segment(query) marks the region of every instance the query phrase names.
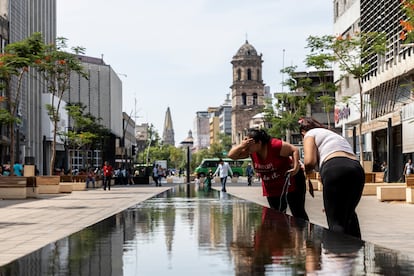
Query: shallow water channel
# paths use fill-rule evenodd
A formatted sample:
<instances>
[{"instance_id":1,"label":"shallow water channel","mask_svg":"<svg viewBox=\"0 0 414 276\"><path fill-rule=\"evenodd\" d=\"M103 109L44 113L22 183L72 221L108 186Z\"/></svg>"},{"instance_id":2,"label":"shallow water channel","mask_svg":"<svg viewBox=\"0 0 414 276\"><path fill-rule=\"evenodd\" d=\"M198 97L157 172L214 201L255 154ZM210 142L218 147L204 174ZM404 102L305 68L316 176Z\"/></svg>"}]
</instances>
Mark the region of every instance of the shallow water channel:
<instances>
[{"instance_id":1,"label":"shallow water channel","mask_svg":"<svg viewBox=\"0 0 414 276\"><path fill-rule=\"evenodd\" d=\"M215 190L205 191L191 184L182 184L68 237L52 243L33 253L0 268L0 275L188 275L380 275L414 275L413 260L394 251L331 232L323 228Z\"/></svg>"}]
</instances>

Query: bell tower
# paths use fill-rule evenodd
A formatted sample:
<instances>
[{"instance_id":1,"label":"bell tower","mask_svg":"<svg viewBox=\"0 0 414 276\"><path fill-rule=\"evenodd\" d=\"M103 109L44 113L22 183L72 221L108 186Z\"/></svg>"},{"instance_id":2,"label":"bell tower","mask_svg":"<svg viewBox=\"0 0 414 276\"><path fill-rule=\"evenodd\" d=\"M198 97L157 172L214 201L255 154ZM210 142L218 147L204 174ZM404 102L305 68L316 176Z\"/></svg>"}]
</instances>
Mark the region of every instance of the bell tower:
<instances>
[{"instance_id":1,"label":"bell tower","mask_svg":"<svg viewBox=\"0 0 414 276\"><path fill-rule=\"evenodd\" d=\"M233 83L231 86L232 116L232 144L239 144L245 135L245 131L249 126L249 122L253 116L263 111L265 105L264 100L264 84L262 78L262 54L258 55L256 49L246 41L233 57L231 63L233 66Z\"/></svg>"}]
</instances>

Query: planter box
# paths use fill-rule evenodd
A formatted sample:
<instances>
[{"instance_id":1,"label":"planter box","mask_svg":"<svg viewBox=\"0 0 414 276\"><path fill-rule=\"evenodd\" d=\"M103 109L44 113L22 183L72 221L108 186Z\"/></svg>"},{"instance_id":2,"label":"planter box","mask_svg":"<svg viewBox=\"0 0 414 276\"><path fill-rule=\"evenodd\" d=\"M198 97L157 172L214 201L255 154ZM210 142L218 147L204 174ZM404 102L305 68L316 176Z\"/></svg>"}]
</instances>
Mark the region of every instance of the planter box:
<instances>
[{"instance_id":1,"label":"planter box","mask_svg":"<svg viewBox=\"0 0 414 276\"><path fill-rule=\"evenodd\" d=\"M414 175L410 175L406 177L406 186L409 187L414 187Z\"/></svg>"},{"instance_id":2,"label":"planter box","mask_svg":"<svg viewBox=\"0 0 414 276\"><path fill-rule=\"evenodd\" d=\"M60 176L37 176L36 179L36 184L38 188L38 193L41 194L58 194L60 191Z\"/></svg>"},{"instance_id":3,"label":"planter box","mask_svg":"<svg viewBox=\"0 0 414 276\"><path fill-rule=\"evenodd\" d=\"M366 171L365 176L365 183L375 183L376 181L376 177L375 173L369 173L369 172L367 173Z\"/></svg>"},{"instance_id":4,"label":"planter box","mask_svg":"<svg viewBox=\"0 0 414 276\"><path fill-rule=\"evenodd\" d=\"M26 194L27 198L37 198L38 196L38 189L36 181L36 177L34 176L28 176L30 177L26 177Z\"/></svg>"},{"instance_id":5,"label":"planter box","mask_svg":"<svg viewBox=\"0 0 414 276\"><path fill-rule=\"evenodd\" d=\"M26 190L26 185L27 181L26 177L16 176L7 176L5 177L0 177L0 198L5 199L26 199L27 195Z\"/></svg>"},{"instance_id":6,"label":"planter box","mask_svg":"<svg viewBox=\"0 0 414 276\"><path fill-rule=\"evenodd\" d=\"M86 182L75 182L71 183L72 185L72 190L75 191L85 191L86 189Z\"/></svg>"},{"instance_id":7,"label":"planter box","mask_svg":"<svg viewBox=\"0 0 414 276\"><path fill-rule=\"evenodd\" d=\"M414 203L414 187L407 187L406 190L406 202L412 204Z\"/></svg>"},{"instance_id":8,"label":"planter box","mask_svg":"<svg viewBox=\"0 0 414 276\"><path fill-rule=\"evenodd\" d=\"M72 183L65 182L61 182L59 185L59 193L71 193L73 190Z\"/></svg>"},{"instance_id":9,"label":"planter box","mask_svg":"<svg viewBox=\"0 0 414 276\"><path fill-rule=\"evenodd\" d=\"M377 199L381 201L405 201L406 199L406 186L401 185L399 186L383 186L377 187Z\"/></svg>"}]
</instances>

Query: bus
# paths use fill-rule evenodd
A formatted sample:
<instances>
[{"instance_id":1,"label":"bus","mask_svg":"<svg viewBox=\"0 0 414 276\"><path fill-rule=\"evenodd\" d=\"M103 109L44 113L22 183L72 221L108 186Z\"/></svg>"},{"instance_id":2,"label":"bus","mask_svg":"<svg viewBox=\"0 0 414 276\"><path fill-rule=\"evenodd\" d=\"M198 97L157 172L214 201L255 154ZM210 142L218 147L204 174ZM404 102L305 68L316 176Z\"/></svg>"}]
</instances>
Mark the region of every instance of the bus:
<instances>
[{"instance_id":1,"label":"bus","mask_svg":"<svg viewBox=\"0 0 414 276\"><path fill-rule=\"evenodd\" d=\"M229 164L235 177L243 176L245 173L245 169L248 163L251 162L251 158L239 159L235 160L228 158L222 158L223 160ZM214 172L216 171L219 161L219 158L205 158L195 170L197 177L205 177L210 169Z\"/></svg>"}]
</instances>

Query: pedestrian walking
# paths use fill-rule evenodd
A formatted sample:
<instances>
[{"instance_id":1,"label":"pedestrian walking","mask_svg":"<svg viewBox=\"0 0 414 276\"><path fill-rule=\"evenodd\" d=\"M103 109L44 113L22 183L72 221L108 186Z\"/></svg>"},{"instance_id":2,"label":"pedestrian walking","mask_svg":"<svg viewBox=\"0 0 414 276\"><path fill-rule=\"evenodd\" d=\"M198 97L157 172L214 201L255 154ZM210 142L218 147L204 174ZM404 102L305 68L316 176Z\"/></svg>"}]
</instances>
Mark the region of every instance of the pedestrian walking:
<instances>
[{"instance_id":1,"label":"pedestrian walking","mask_svg":"<svg viewBox=\"0 0 414 276\"><path fill-rule=\"evenodd\" d=\"M248 163L247 167L246 168L246 174L248 182L248 186L251 186L252 182L252 178L254 174L254 171L252 167L251 163Z\"/></svg>"},{"instance_id":2,"label":"pedestrian walking","mask_svg":"<svg viewBox=\"0 0 414 276\"><path fill-rule=\"evenodd\" d=\"M158 170L159 172L158 166L160 165L156 164L155 164L154 168L153 166L152 177L155 183L155 186L159 186L158 179L159 179Z\"/></svg>"},{"instance_id":3,"label":"pedestrian walking","mask_svg":"<svg viewBox=\"0 0 414 276\"><path fill-rule=\"evenodd\" d=\"M227 178L228 176L232 177L233 173L229 164L222 159L220 157L219 161L218 166L214 174L212 175L217 176L221 177L220 178L221 184L221 190L222 192L226 192L226 186Z\"/></svg>"}]
</instances>

